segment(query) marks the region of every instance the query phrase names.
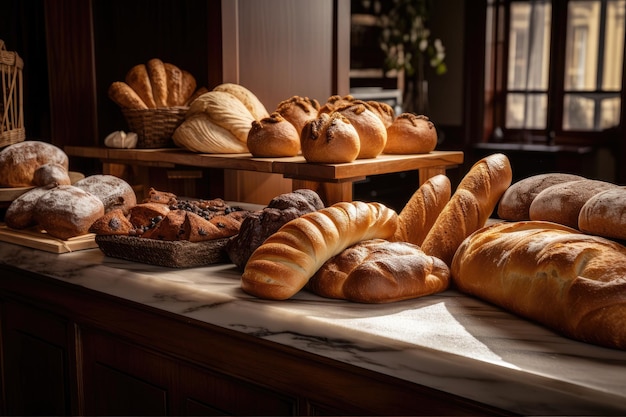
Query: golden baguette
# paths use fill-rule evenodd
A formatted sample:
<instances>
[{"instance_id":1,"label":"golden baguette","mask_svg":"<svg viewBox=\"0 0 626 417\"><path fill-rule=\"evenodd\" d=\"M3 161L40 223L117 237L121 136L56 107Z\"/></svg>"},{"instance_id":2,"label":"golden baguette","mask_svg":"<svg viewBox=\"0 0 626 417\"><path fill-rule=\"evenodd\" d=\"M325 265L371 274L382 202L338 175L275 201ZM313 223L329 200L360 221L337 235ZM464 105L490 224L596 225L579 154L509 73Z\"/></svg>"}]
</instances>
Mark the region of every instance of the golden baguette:
<instances>
[{"instance_id":1,"label":"golden baguette","mask_svg":"<svg viewBox=\"0 0 626 417\"><path fill-rule=\"evenodd\" d=\"M451 186L450 181L447 176L440 174L429 179L420 186L411 197L398 216L398 227L392 239L390 240L408 242L420 246L441 212L450 199L451 193Z\"/></svg>"},{"instance_id":2,"label":"golden baguette","mask_svg":"<svg viewBox=\"0 0 626 417\"><path fill-rule=\"evenodd\" d=\"M452 197L440 214L421 245L423 251L428 254L440 258L449 266L455 252L463 240L472 233L485 225L500 198L512 182L512 172L509 160L504 154L496 153L477 161L461 181Z\"/></svg>"},{"instance_id":3,"label":"golden baguette","mask_svg":"<svg viewBox=\"0 0 626 417\"><path fill-rule=\"evenodd\" d=\"M144 101L140 97L126 82L116 81L111 84L108 90L108 97L122 108L144 110L148 108Z\"/></svg>"},{"instance_id":4,"label":"golden baguette","mask_svg":"<svg viewBox=\"0 0 626 417\"><path fill-rule=\"evenodd\" d=\"M241 286L243 290L250 294L261 298L281 300L290 298L303 288L319 268L329 259L350 246L361 241L376 238L387 239L391 237L397 228L397 214L391 209L380 203L350 202L341 202L328 207L304 215L287 223L255 250L249 259L242 275Z\"/></svg>"}]
</instances>

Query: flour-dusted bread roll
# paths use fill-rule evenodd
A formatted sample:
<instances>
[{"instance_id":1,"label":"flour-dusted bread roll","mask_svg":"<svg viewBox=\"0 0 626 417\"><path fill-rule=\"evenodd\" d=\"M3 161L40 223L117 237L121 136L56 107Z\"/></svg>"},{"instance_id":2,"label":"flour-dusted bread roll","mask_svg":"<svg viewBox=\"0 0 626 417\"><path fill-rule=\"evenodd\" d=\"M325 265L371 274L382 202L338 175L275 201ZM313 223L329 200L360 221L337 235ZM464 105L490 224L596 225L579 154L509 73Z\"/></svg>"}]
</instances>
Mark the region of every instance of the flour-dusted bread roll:
<instances>
[{"instance_id":1,"label":"flour-dusted bread roll","mask_svg":"<svg viewBox=\"0 0 626 417\"><path fill-rule=\"evenodd\" d=\"M64 165L57 163L47 163L39 166L33 173L33 182L36 186L57 185L70 185L72 181L71 181L68 170Z\"/></svg>"},{"instance_id":2,"label":"flour-dusted bread roll","mask_svg":"<svg viewBox=\"0 0 626 417\"><path fill-rule=\"evenodd\" d=\"M157 108L168 107L168 87L167 74L164 63L163 61L157 58L153 58L146 63L146 67L150 82L155 103Z\"/></svg>"},{"instance_id":3,"label":"flour-dusted bread roll","mask_svg":"<svg viewBox=\"0 0 626 417\"><path fill-rule=\"evenodd\" d=\"M370 100L366 102L370 107L380 118L386 129L392 124L395 119L395 112L394 108L390 105L384 102Z\"/></svg>"},{"instance_id":4,"label":"flour-dusted bread roll","mask_svg":"<svg viewBox=\"0 0 626 417\"><path fill-rule=\"evenodd\" d=\"M497 223L480 230L465 240L456 253L451 268L453 280L460 291L473 295L519 315L538 322L566 336L585 342L626 350L626 247L609 240L595 236L585 235L565 226L549 222L529 221Z\"/></svg>"},{"instance_id":5,"label":"flour-dusted bread roll","mask_svg":"<svg viewBox=\"0 0 626 417\"><path fill-rule=\"evenodd\" d=\"M268 117L258 120L253 121L252 126L248 134L247 143L248 148L252 155L256 157L287 157L296 156L300 151L300 135L294 126L278 113L278 112L274 112Z\"/></svg>"},{"instance_id":6,"label":"flour-dusted bread roll","mask_svg":"<svg viewBox=\"0 0 626 417\"><path fill-rule=\"evenodd\" d=\"M593 196L604 190L619 187L615 184L597 180L585 179L581 180L561 183L550 186L539 193L532 202L529 209L529 214L530 220L537 220L550 221L565 225L574 228L578 228L578 220L580 211L584 204Z\"/></svg>"},{"instance_id":7,"label":"flour-dusted bread roll","mask_svg":"<svg viewBox=\"0 0 626 417\"><path fill-rule=\"evenodd\" d=\"M439 259L425 254L418 246L405 242L392 242L382 239L371 239L356 244L347 248L327 261L323 265L308 282L306 288L315 294L325 297L364 303L385 303L421 297L443 291L448 287L450 274L448 266Z\"/></svg>"},{"instance_id":8,"label":"flour-dusted bread roll","mask_svg":"<svg viewBox=\"0 0 626 417\"><path fill-rule=\"evenodd\" d=\"M344 163L353 162L359 154L360 150L360 140L358 132L346 117L339 113L335 112L330 114L322 113L315 119L308 122L304 127L301 133L301 148L303 157L309 162L318 163Z\"/></svg>"},{"instance_id":9,"label":"flour-dusted bread roll","mask_svg":"<svg viewBox=\"0 0 626 417\"><path fill-rule=\"evenodd\" d=\"M578 227L581 231L609 238L626 240L626 188L622 187L618 187L603 191L589 198L580 211L578 221Z\"/></svg>"},{"instance_id":10,"label":"flour-dusted bread roll","mask_svg":"<svg viewBox=\"0 0 626 417\"><path fill-rule=\"evenodd\" d=\"M228 131L238 139L242 144L246 144L248 134L255 119L248 109L238 98L227 92L214 90L203 94L192 102L186 116L187 119L198 114L204 114L212 123L217 125Z\"/></svg>"},{"instance_id":11,"label":"flour-dusted bread roll","mask_svg":"<svg viewBox=\"0 0 626 417\"><path fill-rule=\"evenodd\" d=\"M368 105L364 101L356 100L350 104L334 110L346 117L355 128L358 134L360 142L360 147L357 159L375 158L382 152L387 142L387 131L379 115Z\"/></svg>"},{"instance_id":12,"label":"flour-dusted bread roll","mask_svg":"<svg viewBox=\"0 0 626 417\"><path fill-rule=\"evenodd\" d=\"M299 135L301 134L303 128L306 123L317 118L320 107L319 103L316 99L312 99L307 97L293 96L288 99L280 102L275 110L295 127Z\"/></svg>"},{"instance_id":13,"label":"flour-dusted bread roll","mask_svg":"<svg viewBox=\"0 0 626 417\"><path fill-rule=\"evenodd\" d=\"M242 142L233 134L228 130L220 126L212 121L209 116L203 113L199 113L191 116L187 116L186 120L174 131L172 139L176 146L195 152L202 153L221 154L242 153L249 152L246 143Z\"/></svg>"},{"instance_id":14,"label":"flour-dusted bread roll","mask_svg":"<svg viewBox=\"0 0 626 417\"><path fill-rule=\"evenodd\" d=\"M586 178L578 175L563 173L546 173L532 176L519 180L510 186L503 195L498 205L498 217L505 220L515 221L530 220L530 216L529 211L531 203L538 194L545 189L553 185L571 181L582 180Z\"/></svg>"},{"instance_id":15,"label":"flour-dusted bread roll","mask_svg":"<svg viewBox=\"0 0 626 417\"><path fill-rule=\"evenodd\" d=\"M5 187L24 187L36 185L34 181L34 173L40 166L48 163L61 165L67 170L69 165L69 161L68 157L62 149L56 146L46 142L38 141L25 141L13 144L6 147L0 151L0 186Z\"/></svg>"},{"instance_id":16,"label":"flour-dusted bread roll","mask_svg":"<svg viewBox=\"0 0 626 417\"><path fill-rule=\"evenodd\" d=\"M393 235L397 226L397 214L391 209L379 203L349 202L341 202L333 205L304 215L287 223L265 240L263 244L257 248L249 259L242 275L241 286L244 291L260 298L281 300L290 298L303 288L318 269L329 259L355 243L375 238L388 239Z\"/></svg>"},{"instance_id":17,"label":"flour-dusted bread roll","mask_svg":"<svg viewBox=\"0 0 626 417\"><path fill-rule=\"evenodd\" d=\"M34 209L38 200L43 194L47 192L56 185L48 185L50 186L37 187L29 190L19 196L11 202L6 211L4 219L7 226L14 229L25 229L36 225L36 221L34 215Z\"/></svg>"},{"instance_id":18,"label":"flour-dusted bread roll","mask_svg":"<svg viewBox=\"0 0 626 417\"><path fill-rule=\"evenodd\" d=\"M455 192L438 217L425 238L421 248L426 253L441 259L449 266L455 253L462 241L475 231L483 227L495 208L499 199L512 182L512 172L509 160L505 155L497 153L486 157L475 163L459 184Z\"/></svg>"},{"instance_id":19,"label":"flour-dusted bread roll","mask_svg":"<svg viewBox=\"0 0 626 417\"><path fill-rule=\"evenodd\" d=\"M242 85L231 83L224 83L215 87L213 90L226 92L231 94L241 101L251 114L255 120L260 120L269 116L269 114L266 108L254 93Z\"/></svg>"},{"instance_id":20,"label":"flour-dusted bread roll","mask_svg":"<svg viewBox=\"0 0 626 417\"><path fill-rule=\"evenodd\" d=\"M410 113L403 113L397 117L387 129L387 142L383 152L387 154L420 154L432 152L436 147L438 138L437 131L434 125L427 116L417 115Z\"/></svg>"},{"instance_id":21,"label":"flour-dusted bread roll","mask_svg":"<svg viewBox=\"0 0 626 417\"><path fill-rule=\"evenodd\" d=\"M102 174L96 174L84 178L74 183L75 186L84 190L98 197L102 202L106 212L116 209L120 209L125 214L129 213L130 208L134 207L137 203L136 195L132 187L123 179L112 175Z\"/></svg>"},{"instance_id":22,"label":"flour-dusted bread roll","mask_svg":"<svg viewBox=\"0 0 626 417\"><path fill-rule=\"evenodd\" d=\"M424 182L414 193L401 211L398 216L398 227L392 239L392 240L408 242L419 246L422 244L426 236L450 199L451 195L451 183L447 176L441 174L433 177Z\"/></svg>"},{"instance_id":23,"label":"flour-dusted bread roll","mask_svg":"<svg viewBox=\"0 0 626 417\"><path fill-rule=\"evenodd\" d=\"M134 89L124 82L120 81L115 81L110 86L108 90L108 97L120 107L126 109L144 110L149 108Z\"/></svg>"},{"instance_id":24,"label":"flour-dusted bread roll","mask_svg":"<svg viewBox=\"0 0 626 417\"><path fill-rule=\"evenodd\" d=\"M125 77L125 82L139 97L148 108L155 108L157 107L155 102L149 77L145 64L139 64L132 67L127 73Z\"/></svg>"},{"instance_id":25,"label":"flour-dusted bread roll","mask_svg":"<svg viewBox=\"0 0 626 417\"><path fill-rule=\"evenodd\" d=\"M104 215L104 205L98 197L79 188L71 185L63 185L52 188L38 198L33 213L36 224L51 236L64 240L86 234L93 223Z\"/></svg>"}]
</instances>

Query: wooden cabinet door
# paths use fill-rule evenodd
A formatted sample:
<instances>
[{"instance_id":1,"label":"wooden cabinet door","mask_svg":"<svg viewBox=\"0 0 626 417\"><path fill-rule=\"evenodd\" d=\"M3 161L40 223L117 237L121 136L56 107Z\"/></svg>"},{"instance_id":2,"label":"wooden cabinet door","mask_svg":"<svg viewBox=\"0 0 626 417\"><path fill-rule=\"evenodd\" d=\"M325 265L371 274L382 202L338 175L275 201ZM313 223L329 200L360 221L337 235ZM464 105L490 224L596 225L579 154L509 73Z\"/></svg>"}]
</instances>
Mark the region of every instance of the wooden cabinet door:
<instances>
[{"instance_id":1,"label":"wooden cabinet door","mask_svg":"<svg viewBox=\"0 0 626 417\"><path fill-rule=\"evenodd\" d=\"M43 311L11 301L4 301L2 305L3 329L2 338L3 360L2 367L5 392L5 407L4 412L8 415L68 415L76 412L72 407L72 399L70 377L73 367L71 343L73 339L70 324L62 319Z\"/></svg>"}]
</instances>

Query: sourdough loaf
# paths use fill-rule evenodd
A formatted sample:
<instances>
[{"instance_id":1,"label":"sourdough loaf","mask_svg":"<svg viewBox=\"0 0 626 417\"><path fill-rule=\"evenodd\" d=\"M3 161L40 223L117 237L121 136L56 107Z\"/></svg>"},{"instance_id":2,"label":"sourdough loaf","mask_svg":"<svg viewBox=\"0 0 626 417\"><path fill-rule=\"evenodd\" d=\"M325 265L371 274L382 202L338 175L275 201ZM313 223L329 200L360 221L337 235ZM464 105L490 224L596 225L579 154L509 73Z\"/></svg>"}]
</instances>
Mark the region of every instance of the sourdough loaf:
<instances>
[{"instance_id":1,"label":"sourdough loaf","mask_svg":"<svg viewBox=\"0 0 626 417\"><path fill-rule=\"evenodd\" d=\"M578 219L578 227L581 231L609 238L626 240L626 188L622 187L618 187L603 191L589 198L580 211Z\"/></svg>"},{"instance_id":2,"label":"sourdough loaf","mask_svg":"<svg viewBox=\"0 0 626 417\"><path fill-rule=\"evenodd\" d=\"M24 187L37 185L34 181L34 172L41 166L48 163L61 165L67 171L69 164L69 160L64 151L60 148L47 142L37 141L25 141L13 144L6 147L0 151L0 186L5 187Z\"/></svg>"},{"instance_id":3,"label":"sourdough loaf","mask_svg":"<svg viewBox=\"0 0 626 417\"><path fill-rule=\"evenodd\" d=\"M432 151L436 148L438 137L437 131L434 125L427 116L417 115L410 113L404 113L396 117L393 122L387 129L387 142L383 152L387 154L419 154L428 153Z\"/></svg>"},{"instance_id":4,"label":"sourdough loaf","mask_svg":"<svg viewBox=\"0 0 626 417\"><path fill-rule=\"evenodd\" d=\"M308 122L304 127L301 133L301 148L303 157L309 162L320 163L344 163L353 162L358 156L360 152L360 139L357 131L347 118L340 113L334 112L329 114L321 112L317 118Z\"/></svg>"},{"instance_id":5,"label":"sourdough loaf","mask_svg":"<svg viewBox=\"0 0 626 417\"><path fill-rule=\"evenodd\" d=\"M356 100L351 103L338 108L335 111L343 115L354 127L359 137L360 145L359 152L356 159L376 158L383 150L387 142L387 131L379 115L368 105L364 101Z\"/></svg>"},{"instance_id":6,"label":"sourdough loaf","mask_svg":"<svg viewBox=\"0 0 626 417\"><path fill-rule=\"evenodd\" d=\"M300 150L300 135L294 126L277 112L273 112L270 116L262 119L253 121L252 126L248 134L247 142L247 146L251 154L255 157L287 157L296 156Z\"/></svg>"},{"instance_id":7,"label":"sourdough loaf","mask_svg":"<svg viewBox=\"0 0 626 417\"><path fill-rule=\"evenodd\" d=\"M308 282L306 288L320 296L364 303L385 303L421 297L443 291L449 286L449 268L440 259L426 255L418 246L405 242L392 242L382 239L371 239L356 244L347 248L324 263Z\"/></svg>"},{"instance_id":8,"label":"sourdough loaf","mask_svg":"<svg viewBox=\"0 0 626 417\"><path fill-rule=\"evenodd\" d=\"M294 126L299 135L300 135L305 124L311 120L317 118L320 107L319 101L307 97L293 96L288 99L281 101L277 106L276 111Z\"/></svg>"},{"instance_id":9,"label":"sourdough loaf","mask_svg":"<svg viewBox=\"0 0 626 417\"><path fill-rule=\"evenodd\" d=\"M451 268L452 277L459 290L480 298L521 316L538 322L566 336L585 342L626 350L626 248L618 243L599 237L582 234L571 228L551 222L528 221L497 223L479 230L462 243L454 257Z\"/></svg>"},{"instance_id":10,"label":"sourdough loaf","mask_svg":"<svg viewBox=\"0 0 626 417\"><path fill-rule=\"evenodd\" d=\"M98 197L102 202L105 208L105 212L115 209L121 209L126 215L131 208L137 204L136 194L131 186L124 180L116 176L104 174L95 174L84 178L74 183L75 186L84 190Z\"/></svg>"}]
</instances>

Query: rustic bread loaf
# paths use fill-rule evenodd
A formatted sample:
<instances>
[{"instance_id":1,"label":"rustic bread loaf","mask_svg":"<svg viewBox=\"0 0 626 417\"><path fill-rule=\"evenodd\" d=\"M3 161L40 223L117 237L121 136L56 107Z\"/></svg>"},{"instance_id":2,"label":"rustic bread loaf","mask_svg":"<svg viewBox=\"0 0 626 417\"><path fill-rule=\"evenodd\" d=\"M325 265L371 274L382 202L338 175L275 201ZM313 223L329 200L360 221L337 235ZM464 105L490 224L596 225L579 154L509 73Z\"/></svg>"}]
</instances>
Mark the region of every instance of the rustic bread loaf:
<instances>
[{"instance_id":1,"label":"rustic bread loaf","mask_svg":"<svg viewBox=\"0 0 626 417\"><path fill-rule=\"evenodd\" d=\"M609 238L626 240L626 188L622 187L618 187L602 191L588 199L579 212L578 227L581 231Z\"/></svg>"},{"instance_id":2,"label":"rustic bread loaf","mask_svg":"<svg viewBox=\"0 0 626 417\"><path fill-rule=\"evenodd\" d=\"M0 186L5 187L22 187L35 186L34 177L35 171L42 165L50 163L61 165L67 171L69 164L69 159L62 149L46 142L32 140L15 143L4 148L0 152Z\"/></svg>"},{"instance_id":3,"label":"rustic bread loaf","mask_svg":"<svg viewBox=\"0 0 626 417\"><path fill-rule=\"evenodd\" d=\"M94 174L86 177L74 183L75 186L84 190L98 197L103 203L105 208L105 212L115 209L120 209L126 214L129 212L130 208L135 206L137 203L136 195L132 187L124 180L116 176L104 174Z\"/></svg>"},{"instance_id":4,"label":"rustic bread loaf","mask_svg":"<svg viewBox=\"0 0 626 417\"><path fill-rule=\"evenodd\" d=\"M212 90L217 91L221 91L229 93L241 101L251 114L255 120L260 120L269 116L269 114L266 108L255 94L245 87L241 85L232 83L224 83L217 86Z\"/></svg>"},{"instance_id":5,"label":"rustic bread loaf","mask_svg":"<svg viewBox=\"0 0 626 417\"><path fill-rule=\"evenodd\" d=\"M454 257L451 268L452 277L459 290L500 306L516 314L538 322L566 336L585 342L626 350L626 248L618 243L596 236L585 235L565 226L549 222L529 221L499 223L486 227L475 233L462 243Z\"/></svg>"},{"instance_id":6,"label":"rustic bread loaf","mask_svg":"<svg viewBox=\"0 0 626 417\"><path fill-rule=\"evenodd\" d=\"M360 140L358 132L346 117L339 113L334 112L330 114L324 113L320 113L317 118L308 122L304 127L301 133L301 148L303 157L309 162L318 163L346 163L354 161L358 156L360 152Z\"/></svg>"},{"instance_id":7,"label":"rustic bread loaf","mask_svg":"<svg viewBox=\"0 0 626 417\"><path fill-rule=\"evenodd\" d=\"M288 99L280 102L275 110L295 127L299 136L301 133L303 128L306 123L317 118L320 107L319 101L307 97L293 96Z\"/></svg>"},{"instance_id":8,"label":"rustic bread loaf","mask_svg":"<svg viewBox=\"0 0 626 417\"><path fill-rule=\"evenodd\" d=\"M570 181L583 180L584 177L572 174L562 173L546 173L532 176L519 180L510 186L505 192L499 202L497 212L499 218L512 221L530 220L529 208L532 202L539 193L545 189L553 185Z\"/></svg>"},{"instance_id":9,"label":"rustic bread loaf","mask_svg":"<svg viewBox=\"0 0 626 417\"><path fill-rule=\"evenodd\" d=\"M270 116L262 119L253 121L252 126L248 134L247 142L247 146L253 157L287 157L296 156L300 150L300 136L294 125L289 122L277 112L273 112Z\"/></svg>"},{"instance_id":10,"label":"rustic bread loaf","mask_svg":"<svg viewBox=\"0 0 626 417\"><path fill-rule=\"evenodd\" d=\"M38 187L31 189L20 195L12 201L6 210L4 220L7 226L14 229L25 229L36 225L36 221L34 215L34 211L37 201L42 195L56 185L47 185L49 186Z\"/></svg>"},{"instance_id":11,"label":"rustic bread loaf","mask_svg":"<svg viewBox=\"0 0 626 417\"><path fill-rule=\"evenodd\" d=\"M290 298L304 287L308 281L324 262L355 243L365 240L377 238L388 239L393 235L397 226L397 214L389 208L379 203L349 202L342 202L304 215L287 223L269 237L255 250L245 266L240 285L245 292L258 297L278 300Z\"/></svg>"},{"instance_id":12,"label":"rustic bread loaf","mask_svg":"<svg viewBox=\"0 0 626 417\"><path fill-rule=\"evenodd\" d=\"M420 154L432 152L436 147L438 139L437 131L434 125L427 116L417 115L410 113L404 113L396 117L393 122L387 129L387 142L383 152L387 154Z\"/></svg>"},{"instance_id":13,"label":"rustic bread loaf","mask_svg":"<svg viewBox=\"0 0 626 417\"><path fill-rule=\"evenodd\" d=\"M383 150L387 142L387 131L379 115L368 105L364 101L356 100L351 103L338 108L335 111L346 117L356 130L359 137L360 147L357 159L376 158Z\"/></svg>"},{"instance_id":14,"label":"rustic bread loaf","mask_svg":"<svg viewBox=\"0 0 626 417\"><path fill-rule=\"evenodd\" d=\"M511 182L512 178L512 170L508 159L505 155L497 153L486 157L475 163L461 181L453 195L440 214L425 238L421 246L425 253L442 259L449 266L455 252L463 240L475 231L484 226L494 210L498 201Z\"/></svg>"},{"instance_id":15,"label":"rustic bread loaf","mask_svg":"<svg viewBox=\"0 0 626 417\"><path fill-rule=\"evenodd\" d=\"M90 226L104 214L104 205L98 197L80 188L70 185L61 185L52 188L38 198L33 211L33 216L37 225L47 232L50 236L65 240L88 233Z\"/></svg>"},{"instance_id":16,"label":"rustic bread loaf","mask_svg":"<svg viewBox=\"0 0 626 417\"><path fill-rule=\"evenodd\" d=\"M578 228L578 220L580 211L583 205L593 196L604 190L619 187L615 184L603 181L587 179L574 181L556 184L549 187L540 192L533 200L529 209L529 216L531 220L537 220L550 221L565 225L574 228Z\"/></svg>"},{"instance_id":17,"label":"rustic bread loaf","mask_svg":"<svg viewBox=\"0 0 626 417\"><path fill-rule=\"evenodd\" d=\"M441 212L450 199L451 193L451 186L449 178L446 175L440 174L429 179L416 190L399 214L398 217L398 227L392 239L394 241L402 241L411 243L420 246Z\"/></svg>"},{"instance_id":18,"label":"rustic bread loaf","mask_svg":"<svg viewBox=\"0 0 626 417\"><path fill-rule=\"evenodd\" d=\"M364 303L385 303L421 297L443 291L448 287L450 272L448 267L440 259L426 255L418 246L405 242L392 242L382 239L373 239L360 242L347 248L324 263L308 282L306 288L315 294L325 297Z\"/></svg>"}]
</instances>

